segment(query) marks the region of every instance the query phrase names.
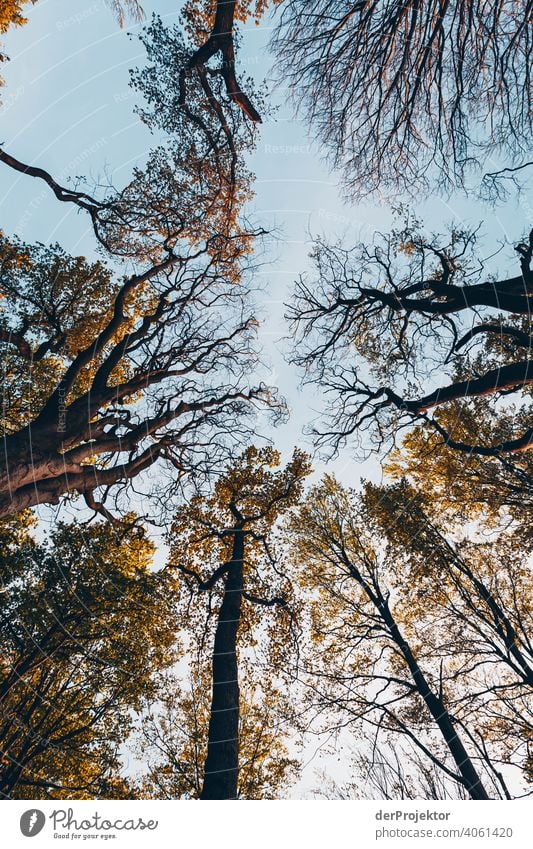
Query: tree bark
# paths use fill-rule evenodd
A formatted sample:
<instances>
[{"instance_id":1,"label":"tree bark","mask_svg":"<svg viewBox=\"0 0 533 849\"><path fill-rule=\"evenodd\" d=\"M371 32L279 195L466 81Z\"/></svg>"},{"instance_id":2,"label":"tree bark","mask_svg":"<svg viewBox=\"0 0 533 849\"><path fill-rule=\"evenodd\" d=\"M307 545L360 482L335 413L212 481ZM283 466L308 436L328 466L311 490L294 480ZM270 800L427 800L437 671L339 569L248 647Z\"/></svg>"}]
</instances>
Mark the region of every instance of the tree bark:
<instances>
[{"instance_id":1,"label":"tree bark","mask_svg":"<svg viewBox=\"0 0 533 849\"><path fill-rule=\"evenodd\" d=\"M232 555L225 582L223 598L219 612L214 644L212 667L212 697L208 737L208 750L204 768L204 779L200 799L237 799L239 740L239 694L237 648L237 636L240 622L243 586L244 533L241 528L235 531Z\"/></svg>"}]
</instances>

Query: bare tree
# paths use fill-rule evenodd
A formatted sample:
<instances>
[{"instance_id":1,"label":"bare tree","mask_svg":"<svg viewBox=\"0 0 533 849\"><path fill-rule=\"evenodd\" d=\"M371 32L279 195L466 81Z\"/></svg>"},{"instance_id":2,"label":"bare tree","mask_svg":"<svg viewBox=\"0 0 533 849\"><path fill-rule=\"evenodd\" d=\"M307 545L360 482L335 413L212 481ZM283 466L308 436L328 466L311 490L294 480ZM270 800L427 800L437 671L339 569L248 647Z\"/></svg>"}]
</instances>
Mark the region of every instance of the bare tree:
<instances>
[{"instance_id":1,"label":"bare tree","mask_svg":"<svg viewBox=\"0 0 533 849\"><path fill-rule=\"evenodd\" d=\"M465 0L429 0L415 3L402 0L285 0L273 43L280 65L280 80L287 80L298 104L302 105L319 136L328 147L334 165L343 167L347 194L360 197L375 190L413 192L437 183L447 189L462 184L483 159L500 153L518 161L529 147L533 116L531 78L533 43L530 23L533 7L530 0L485 0L474 4Z\"/></svg>"},{"instance_id":2,"label":"bare tree","mask_svg":"<svg viewBox=\"0 0 533 849\"><path fill-rule=\"evenodd\" d=\"M485 263L475 256L476 232L452 231L448 237L426 237L411 225L386 237L378 235L374 243L349 250L317 241L313 255L317 274L316 283L301 278L289 314L298 337L294 360L304 368L306 379L319 384L334 399L328 426L316 432L319 443L338 447L346 441L360 439L362 433L369 432L374 448L392 439L400 428L418 421L434 429L450 449L491 457L527 450L533 443L529 388L533 382L532 341L529 318L533 295L533 275L531 269L533 234L515 247L519 261L516 275L496 278L483 272ZM472 419L471 442L461 436L461 418L470 415ZM513 393L522 403L511 411L501 406L501 399ZM451 424L446 428L446 413Z\"/></svg>"}]
</instances>

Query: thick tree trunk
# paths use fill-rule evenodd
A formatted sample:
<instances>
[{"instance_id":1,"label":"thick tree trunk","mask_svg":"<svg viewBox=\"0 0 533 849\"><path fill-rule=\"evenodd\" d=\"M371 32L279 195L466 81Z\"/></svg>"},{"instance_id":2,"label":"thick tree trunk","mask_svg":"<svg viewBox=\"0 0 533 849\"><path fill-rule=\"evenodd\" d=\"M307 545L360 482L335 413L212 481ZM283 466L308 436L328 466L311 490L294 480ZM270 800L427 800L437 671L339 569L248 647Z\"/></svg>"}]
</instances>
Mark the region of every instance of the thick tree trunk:
<instances>
[{"instance_id":1,"label":"thick tree trunk","mask_svg":"<svg viewBox=\"0 0 533 849\"><path fill-rule=\"evenodd\" d=\"M231 561L226 577L223 599L219 612L214 644L212 667L212 698L208 737L208 751L204 768L204 778L201 799L237 799L239 740L239 693L237 651L237 635L240 622L243 582L244 536L242 530L236 530Z\"/></svg>"},{"instance_id":2,"label":"thick tree trunk","mask_svg":"<svg viewBox=\"0 0 533 849\"><path fill-rule=\"evenodd\" d=\"M400 650L411 673L414 682L431 715L435 721L445 741L471 798L475 800L486 800L490 798L457 732L451 716L445 707L442 699L434 693L418 664L414 655L399 629L385 599L381 596L378 606L385 622L394 641Z\"/></svg>"}]
</instances>

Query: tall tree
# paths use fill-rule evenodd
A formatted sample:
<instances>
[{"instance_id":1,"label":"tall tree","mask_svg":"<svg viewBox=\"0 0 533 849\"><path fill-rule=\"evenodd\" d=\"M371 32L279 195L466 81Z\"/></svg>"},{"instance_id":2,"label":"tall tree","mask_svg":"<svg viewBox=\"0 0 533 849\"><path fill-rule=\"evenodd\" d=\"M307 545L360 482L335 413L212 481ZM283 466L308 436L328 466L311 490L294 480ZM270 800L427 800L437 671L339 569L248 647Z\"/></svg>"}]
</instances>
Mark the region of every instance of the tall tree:
<instances>
[{"instance_id":1,"label":"tall tree","mask_svg":"<svg viewBox=\"0 0 533 849\"><path fill-rule=\"evenodd\" d=\"M467 799L468 795L463 787L454 782L414 744L393 734L385 742L383 730L372 732L358 731L351 742L343 745L343 751L351 753L343 759L350 764L350 780L340 783L326 773L321 776L320 786L315 792L319 798L333 799L418 800L434 800Z\"/></svg>"},{"instance_id":2,"label":"tall tree","mask_svg":"<svg viewBox=\"0 0 533 849\"><path fill-rule=\"evenodd\" d=\"M533 7L530 0L486 0L473 4L467 0L430 0L423 2L396 0L285 0L274 40L282 79L287 79L299 104L303 105L315 130L330 152L334 165L344 167L345 187L352 198L377 190L413 192L437 183L448 189L462 184L486 157L504 155L515 161L528 151L533 116L531 74L533 43L530 24Z\"/></svg>"},{"instance_id":3,"label":"tall tree","mask_svg":"<svg viewBox=\"0 0 533 849\"><path fill-rule=\"evenodd\" d=\"M243 84L238 81L236 74L236 27L239 22L243 23L250 19L257 23L265 13L269 5L274 6L282 0L186 0L182 13L186 28L196 48L182 67L179 80L180 102L183 106L187 101L187 79L194 74L198 74L214 102L218 105L218 98L214 96L209 82L210 76L219 75L224 82L226 93L252 122L257 123L262 121L260 113L252 101L253 93L253 85L251 79L246 79ZM219 57L219 63L213 67L207 63L215 57ZM252 91L251 97L246 91Z\"/></svg>"},{"instance_id":4,"label":"tall tree","mask_svg":"<svg viewBox=\"0 0 533 849\"><path fill-rule=\"evenodd\" d=\"M308 457L296 449L292 460L285 468L279 469L280 455L274 449L250 447L220 476L209 499L197 498L177 516L172 529L171 566L183 574L191 588L206 594L210 610L215 602L217 606L212 653L212 690L206 755L201 799L236 799L238 794L240 693L238 655L244 632L253 640L252 623L262 607L290 622L289 599L290 585L277 568L272 536L277 519L297 502L301 494L303 481L310 470ZM214 591L216 601L210 600Z\"/></svg>"},{"instance_id":5,"label":"tall tree","mask_svg":"<svg viewBox=\"0 0 533 849\"><path fill-rule=\"evenodd\" d=\"M35 4L38 0L2 0L0 7L0 34L4 34L13 26L21 26L29 22L25 16L25 4L30 3ZM120 25L124 25L126 14L135 20L142 20L144 14L140 3L136 0L107 0L108 4L112 9ZM0 52L0 61L4 61L8 58ZM0 77L0 85L3 83Z\"/></svg>"},{"instance_id":6,"label":"tall tree","mask_svg":"<svg viewBox=\"0 0 533 849\"><path fill-rule=\"evenodd\" d=\"M410 560L410 585L416 584L420 592L423 582L432 583L433 589L423 592L425 603L430 601L431 593L442 593L446 585L450 590L445 603L446 615L455 626L459 633L475 632L479 641L476 651L480 659L488 655L498 656L500 664L505 665L518 682L533 688L533 646L529 632L531 624L530 594L528 587L531 579L527 567L528 550L523 546L522 535L513 528L502 530L498 539L490 543L464 539L459 543L451 542L435 518L431 518L425 507L425 496L404 482L388 487L366 484L364 499L365 507L391 544L391 551L402 551ZM462 641L458 635L458 647ZM468 638L474 644L473 635Z\"/></svg>"},{"instance_id":7,"label":"tall tree","mask_svg":"<svg viewBox=\"0 0 533 849\"><path fill-rule=\"evenodd\" d=\"M228 442L247 431L246 418L258 401L270 402L273 396L262 386L250 387L248 375L255 362L254 339L257 323L247 302L249 257L257 231L241 223L242 206L250 194L250 177L241 160L254 141L240 110L231 106L223 129L198 79L190 87L196 111L177 108L166 87L177 53L186 54L185 41L177 28L166 30L156 19L143 36L150 62L133 76L133 86L143 95L142 120L164 140L150 152L145 168L136 168L131 182L120 191L109 186L100 201L82 190L62 188L46 170L25 164L1 150L0 160L8 167L47 184L61 203L73 203L90 216L97 241L109 262L128 258L136 270L121 277L104 264L70 256L58 246L26 245L5 237L0 244L2 310L0 338L5 365L3 410L5 445L0 471L0 517L40 503L56 503L65 492L84 494L89 505L105 512L105 496L162 458L178 472L174 477L201 473L227 456Z\"/></svg>"},{"instance_id":8,"label":"tall tree","mask_svg":"<svg viewBox=\"0 0 533 849\"><path fill-rule=\"evenodd\" d=\"M418 491L403 481L389 487L366 485L364 497L365 509L376 527L388 541L390 557L408 564L403 573L407 589L412 588L409 616L414 626L424 629L427 651L435 657L454 656L452 686L455 691L456 717L505 794L510 794L499 766L521 768L526 778L531 736L531 692L533 685L533 611L531 605L532 577L529 561L529 532L514 521L487 525L483 516L478 517L475 530L466 530L457 522L446 532L447 519L440 515L423 489Z\"/></svg>"},{"instance_id":9,"label":"tall tree","mask_svg":"<svg viewBox=\"0 0 533 849\"><path fill-rule=\"evenodd\" d=\"M342 488L333 478L329 477L313 489L289 526L292 542L289 557L298 569L306 592L313 592L310 615L314 639L306 659L312 706L319 714L332 710L336 725L361 724L390 739L400 735L411 741L423 754L474 799L510 796L504 773L512 765L519 772L527 756L528 694L531 668L530 613L526 599L529 577L525 565L527 553L518 543L504 560L505 542L498 547L463 543L458 550L424 516L415 498L370 487L364 499Z\"/></svg>"},{"instance_id":10,"label":"tall tree","mask_svg":"<svg viewBox=\"0 0 533 849\"><path fill-rule=\"evenodd\" d=\"M179 624L167 574L151 572L154 547L132 515L120 532L108 523L81 526L58 523L47 542L38 542L29 531L27 515L22 514L0 525L2 603L0 611L2 622L0 677L0 792L4 798L68 798L121 797L132 792L122 772L120 750L131 729L134 714L155 697L157 675L177 661L176 635Z\"/></svg>"},{"instance_id":11,"label":"tall tree","mask_svg":"<svg viewBox=\"0 0 533 849\"><path fill-rule=\"evenodd\" d=\"M308 379L321 385L335 400L326 428L316 433L320 443L338 446L367 432L374 448L392 440L400 428L415 422L428 424L447 446L462 453L491 457L522 452L533 445L530 397L532 374L530 313L533 293L532 255L533 234L515 247L518 258L516 272L508 277L488 275L475 250L476 232L452 231L448 237L425 237L414 222L384 238L378 234L373 245L360 245L352 250L318 241L313 252L317 281L300 280L289 315L299 336L294 360L305 368ZM475 423L470 440L461 440L461 421L466 415ZM518 400L512 410L501 401L512 395Z\"/></svg>"}]
</instances>

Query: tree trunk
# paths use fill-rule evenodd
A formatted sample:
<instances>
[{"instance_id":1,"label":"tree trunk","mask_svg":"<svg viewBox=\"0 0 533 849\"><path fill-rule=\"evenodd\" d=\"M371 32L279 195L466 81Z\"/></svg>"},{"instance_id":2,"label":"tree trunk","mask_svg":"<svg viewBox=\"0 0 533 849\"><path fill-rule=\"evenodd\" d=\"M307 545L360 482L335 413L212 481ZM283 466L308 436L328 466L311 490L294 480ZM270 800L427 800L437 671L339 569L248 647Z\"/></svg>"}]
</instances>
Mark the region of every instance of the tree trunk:
<instances>
[{"instance_id":1,"label":"tree trunk","mask_svg":"<svg viewBox=\"0 0 533 849\"><path fill-rule=\"evenodd\" d=\"M471 798L477 800L486 800L490 798L456 730L451 716L444 706L442 699L433 692L409 646L400 631L385 599L382 596L379 600L379 609L394 641L400 650L411 673L414 682L419 693L440 730Z\"/></svg>"},{"instance_id":2,"label":"tree trunk","mask_svg":"<svg viewBox=\"0 0 533 849\"><path fill-rule=\"evenodd\" d=\"M237 799L239 742L238 738L239 724L239 694L237 652L237 635L240 621L243 583L244 536L242 530L236 530L230 567L227 573L222 604L219 611L214 644L212 667L212 697L208 737L208 751L204 768L204 778L201 799Z\"/></svg>"}]
</instances>

